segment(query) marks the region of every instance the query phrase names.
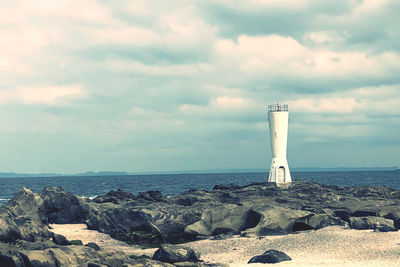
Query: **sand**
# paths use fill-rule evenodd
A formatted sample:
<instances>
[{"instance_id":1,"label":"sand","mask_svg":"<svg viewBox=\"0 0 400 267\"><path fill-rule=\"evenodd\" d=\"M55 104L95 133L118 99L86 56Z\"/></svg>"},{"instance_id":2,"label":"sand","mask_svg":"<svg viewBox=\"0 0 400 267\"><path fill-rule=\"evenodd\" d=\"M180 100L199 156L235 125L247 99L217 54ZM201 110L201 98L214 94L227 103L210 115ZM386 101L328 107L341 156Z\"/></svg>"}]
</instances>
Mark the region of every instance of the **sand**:
<instances>
[{"instance_id":1,"label":"sand","mask_svg":"<svg viewBox=\"0 0 400 267\"><path fill-rule=\"evenodd\" d=\"M354 230L339 226L333 226L314 231L308 231L285 235L247 238L235 236L226 240L201 240L185 244L201 254L201 259L207 262L227 263L231 266L245 266L251 257L261 254L269 249L275 249L283 251L291 257L292 261L275 264L275 266L400 266L400 232L393 232L383 233L370 230ZM130 246L125 243L111 238L107 235L96 231L88 230L84 224L53 225L51 231L65 236L70 240L79 239L85 244L89 242L94 242L104 249L110 249L123 251L129 254L142 255L140 254L152 255L156 249L143 249L139 246ZM262 264L251 264L251 267L266 266Z\"/></svg>"}]
</instances>

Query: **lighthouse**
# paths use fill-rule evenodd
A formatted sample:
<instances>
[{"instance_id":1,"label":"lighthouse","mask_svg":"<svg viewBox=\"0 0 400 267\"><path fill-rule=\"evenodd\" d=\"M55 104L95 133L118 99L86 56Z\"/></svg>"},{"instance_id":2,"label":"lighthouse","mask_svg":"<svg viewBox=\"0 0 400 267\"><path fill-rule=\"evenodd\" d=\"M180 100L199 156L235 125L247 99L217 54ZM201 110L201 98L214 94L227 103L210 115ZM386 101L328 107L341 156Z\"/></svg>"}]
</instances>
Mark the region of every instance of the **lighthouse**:
<instances>
[{"instance_id":1,"label":"lighthouse","mask_svg":"<svg viewBox=\"0 0 400 267\"><path fill-rule=\"evenodd\" d=\"M288 185L292 182L289 168L286 156L287 152L288 123L289 116L288 105L282 104L276 103L278 104L268 105L268 117L270 133L270 137L272 156L272 160L269 175L268 182L275 183L279 187Z\"/></svg>"}]
</instances>

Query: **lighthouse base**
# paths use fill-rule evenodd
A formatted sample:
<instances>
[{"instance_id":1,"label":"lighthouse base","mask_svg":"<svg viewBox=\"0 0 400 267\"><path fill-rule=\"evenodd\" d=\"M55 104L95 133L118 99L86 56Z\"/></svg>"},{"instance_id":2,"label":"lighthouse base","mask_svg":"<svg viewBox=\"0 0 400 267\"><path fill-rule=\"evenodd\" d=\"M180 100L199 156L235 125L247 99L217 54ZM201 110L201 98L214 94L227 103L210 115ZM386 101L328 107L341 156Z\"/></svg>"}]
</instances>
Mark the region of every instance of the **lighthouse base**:
<instances>
[{"instance_id":1,"label":"lighthouse base","mask_svg":"<svg viewBox=\"0 0 400 267\"><path fill-rule=\"evenodd\" d=\"M272 158L271 168L270 169L268 181L270 183L274 183L279 187L285 187L291 183L292 181L290 172L288 164L286 158Z\"/></svg>"}]
</instances>

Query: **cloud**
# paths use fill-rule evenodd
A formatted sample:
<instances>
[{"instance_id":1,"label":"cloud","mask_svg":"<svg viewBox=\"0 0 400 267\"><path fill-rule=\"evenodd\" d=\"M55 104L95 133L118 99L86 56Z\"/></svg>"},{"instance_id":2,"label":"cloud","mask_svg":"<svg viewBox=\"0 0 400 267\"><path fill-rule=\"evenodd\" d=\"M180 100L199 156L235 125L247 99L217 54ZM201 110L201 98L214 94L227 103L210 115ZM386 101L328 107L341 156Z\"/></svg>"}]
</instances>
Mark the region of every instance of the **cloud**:
<instances>
[{"instance_id":1,"label":"cloud","mask_svg":"<svg viewBox=\"0 0 400 267\"><path fill-rule=\"evenodd\" d=\"M346 98L337 97L327 98L324 97L316 99L308 98L299 99L288 103L294 112L302 112L325 113L352 113L358 107L364 105L358 102L353 98L350 97Z\"/></svg>"},{"instance_id":2,"label":"cloud","mask_svg":"<svg viewBox=\"0 0 400 267\"><path fill-rule=\"evenodd\" d=\"M216 43L216 51L223 57L229 57L232 62L240 62L239 68L244 71L256 73L263 75L267 73L278 74L283 74L287 76L318 77L328 77L333 78L362 76L386 76L389 69L400 70L400 55L394 52L387 52L377 55L370 55L364 52L338 52L330 50L312 49L301 44L295 39L278 35L258 36L256 37L243 35L238 37L238 42L236 43L231 40L221 40Z\"/></svg>"},{"instance_id":3,"label":"cloud","mask_svg":"<svg viewBox=\"0 0 400 267\"><path fill-rule=\"evenodd\" d=\"M86 95L86 93L80 85L70 85L68 86L49 86L27 87L29 86L18 87L14 89L0 91L0 103L4 104L12 102L25 104L32 105L44 104L49 105L64 105L69 103L73 99L80 98Z\"/></svg>"},{"instance_id":4,"label":"cloud","mask_svg":"<svg viewBox=\"0 0 400 267\"><path fill-rule=\"evenodd\" d=\"M400 103L400 85L395 85L387 86L383 86L359 88L345 91L340 98L336 93L326 94L322 96L311 96L288 101L291 108L294 112L329 113L342 113L353 114L359 112L370 113L374 112L378 114L400 114L400 110L398 107L398 103Z\"/></svg>"},{"instance_id":5,"label":"cloud","mask_svg":"<svg viewBox=\"0 0 400 267\"><path fill-rule=\"evenodd\" d=\"M392 157L399 148L396 141L400 133L400 95L400 32L397 21L400 5L395 1L311 0L189 1L90 1L65 0L54 2L46 0L32 1L16 1L0 3L0 33L3 37L0 46L0 117L4 143L10 144L5 150L16 152L8 158L0 159L0 166L9 166L14 162L20 162L20 170L59 171L64 169L97 170L104 168L132 171L213 168L234 166L263 167L268 157L266 106L278 102L288 102L290 113L290 161L306 166L311 163L336 166L345 160L349 165L359 163L354 159L364 157L366 164L393 164ZM20 159L27 149L35 152L29 164ZM58 165L51 166L41 163L53 159L55 155L61 159ZM373 156L375 149L386 151L385 155ZM44 142L49 146L41 149ZM329 155L322 154L328 149Z\"/></svg>"},{"instance_id":6,"label":"cloud","mask_svg":"<svg viewBox=\"0 0 400 267\"><path fill-rule=\"evenodd\" d=\"M169 64L157 65L146 65L140 62L115 59L113 60L109 60L103 63L104 67L116 72L132 72L139 73L147 75L164 76L194 76L199 75L202 73L210 71L210 66L206 64L200 64L202 63L194 64L181 64L173 65Z\"/></svg>"}]
</instances>

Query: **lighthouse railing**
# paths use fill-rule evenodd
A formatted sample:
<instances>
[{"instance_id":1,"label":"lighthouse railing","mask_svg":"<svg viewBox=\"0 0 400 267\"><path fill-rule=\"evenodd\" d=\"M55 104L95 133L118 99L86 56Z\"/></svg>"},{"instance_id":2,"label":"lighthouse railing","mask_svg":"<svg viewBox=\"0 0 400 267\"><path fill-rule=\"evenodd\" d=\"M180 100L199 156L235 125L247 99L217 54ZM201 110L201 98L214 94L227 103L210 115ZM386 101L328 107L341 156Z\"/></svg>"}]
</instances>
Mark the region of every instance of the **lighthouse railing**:
<instances>
[{"instance_id":1,"label":"lighthouse railing","mask_svg":"<svg viewBox=\"0 0 400 267\"><path fill-rule=\"evenodd\" d=\"M288 111L288 105L286 104L274 104L272 105L268 105L268 111L271 112Z\"/></svg>"}]
</instances>

